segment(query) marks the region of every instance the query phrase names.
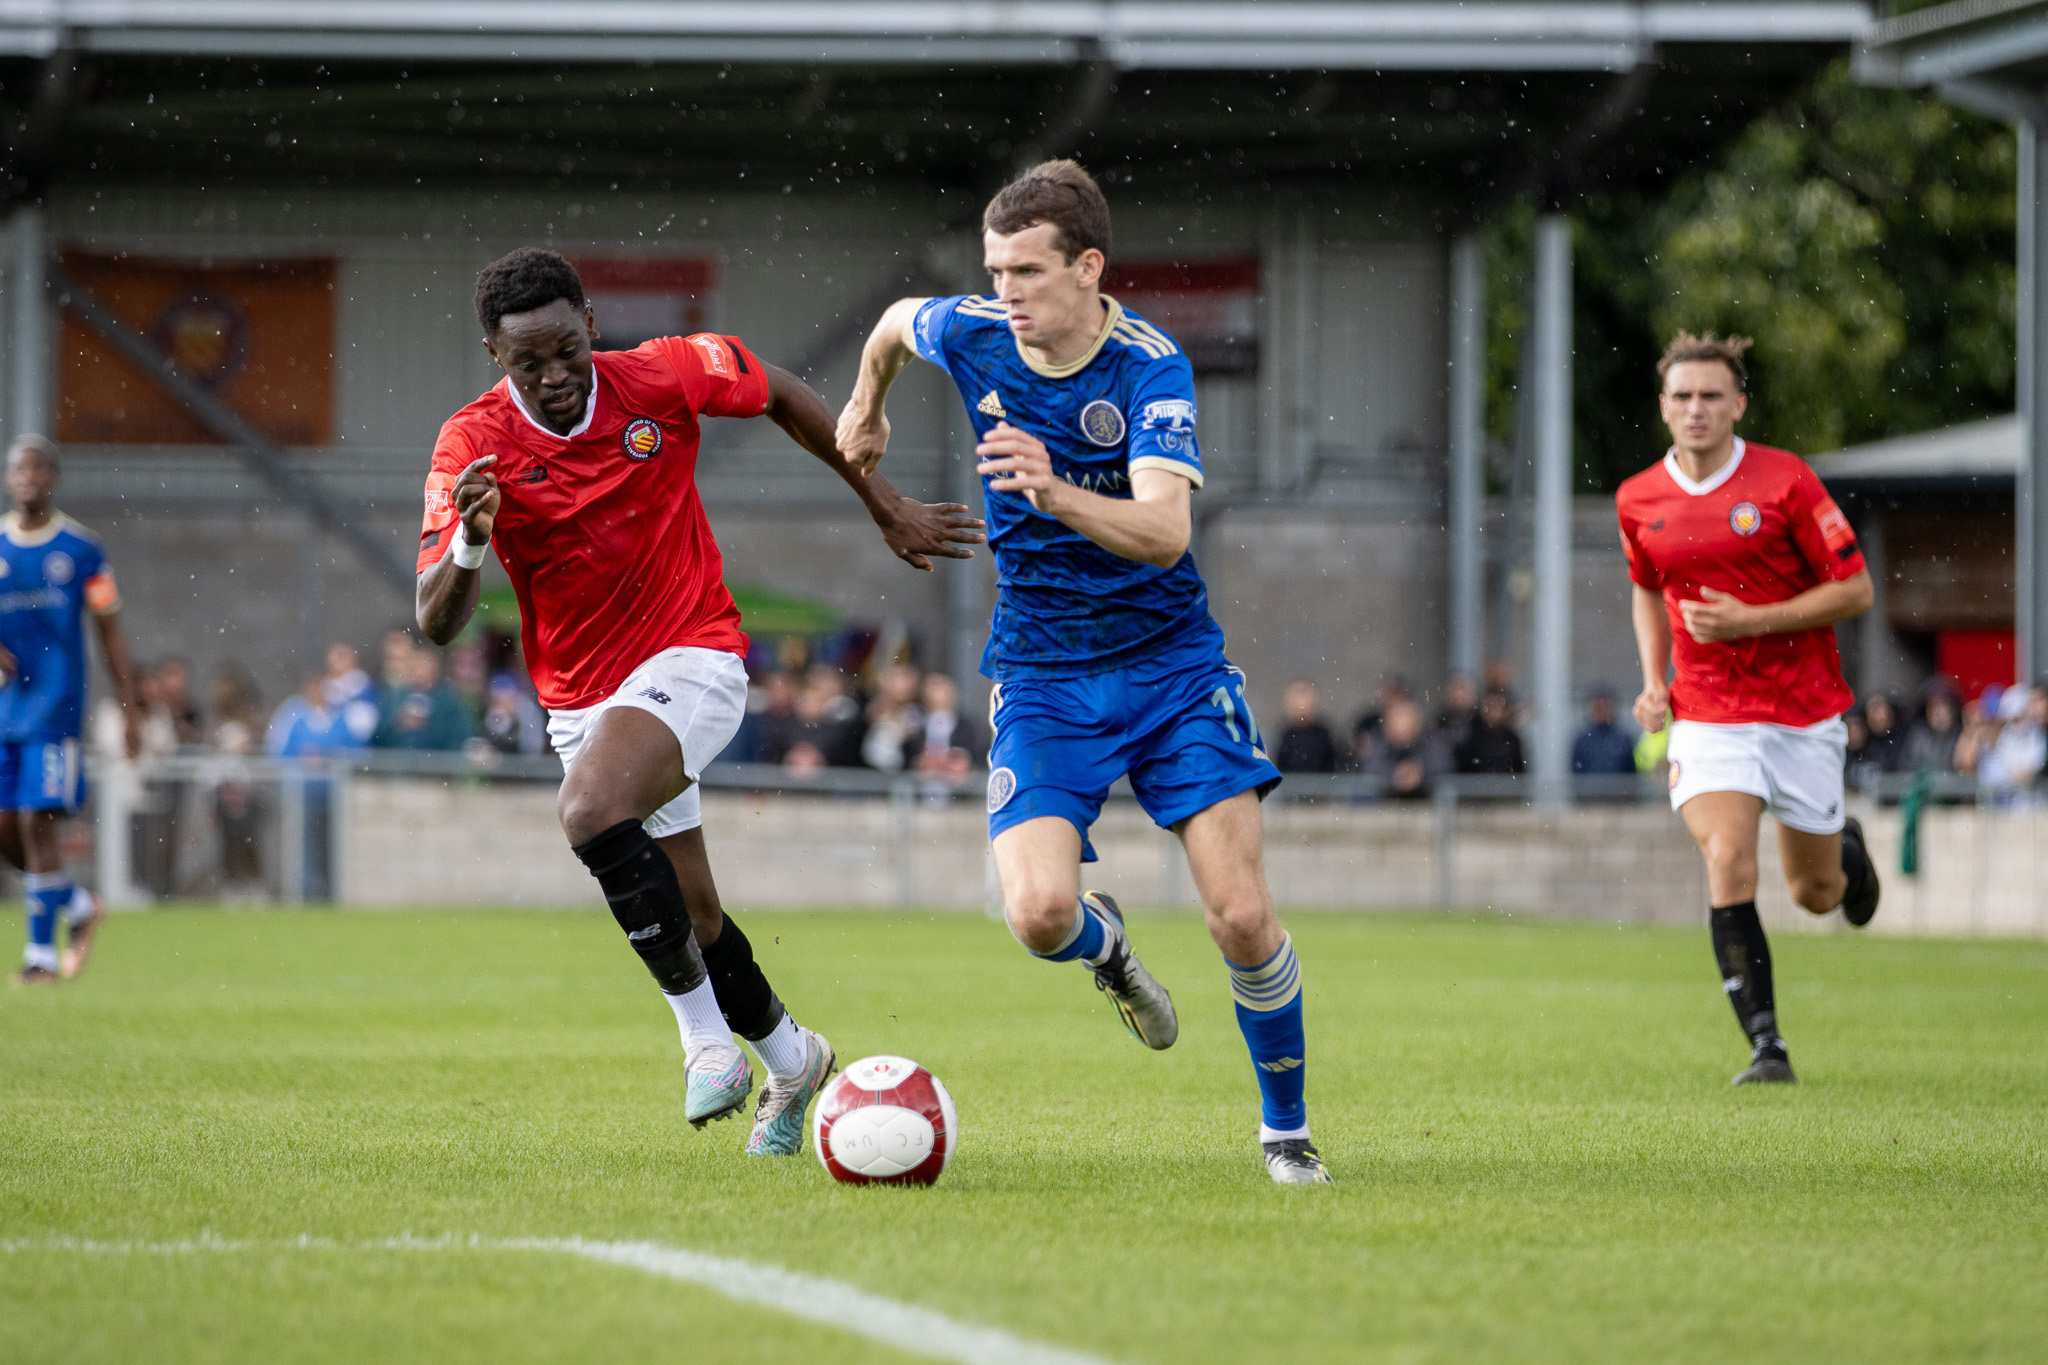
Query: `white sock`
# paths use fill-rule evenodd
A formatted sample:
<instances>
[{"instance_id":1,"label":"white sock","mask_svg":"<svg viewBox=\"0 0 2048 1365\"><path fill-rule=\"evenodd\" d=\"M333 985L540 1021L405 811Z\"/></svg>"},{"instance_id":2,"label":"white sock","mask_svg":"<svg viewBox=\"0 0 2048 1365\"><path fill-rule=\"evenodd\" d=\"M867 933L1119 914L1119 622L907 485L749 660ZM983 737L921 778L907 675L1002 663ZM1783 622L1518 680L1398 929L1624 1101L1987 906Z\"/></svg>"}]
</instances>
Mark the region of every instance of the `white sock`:
<instances>
[{"instance_id":1,"label":"white sock","mask_svg":"<svg viewBox=\"0 0 2048 1365\"><path fill-rule=\"evenodd\" d=\"M30 944L25 946L23 962L25 967L38 967L54 972L60 969L56 947Z\"/></svg>"},{"instance_id":2,"label":"white sock","mask_svg":"<svg viewBox=\"0 0 2048 1365\"><path fill-rule=\"evenodd\" d=\"M750 1045L772 1077L781 1080L793 1079L801 1074L808 1060L809 1046L804 1032L785 1010L783 1018L767 1036L759 1040L751 1040Z\"/></svg>"},{"instance_id":3,"label":"white sock","mask_svg":"<svg viewBox=\"0 0 2048 1365\"><path fill-rule=\"evenodd\" d=\"M1259 1132L1259 1139L1262 1144L1288 1140L1310 1140L1310 1131L1307 1126L1292 1130L1278 1130L1268 1127L1262 1121Z\"/></svg>"},{"instance_id":4,"label":"white sock","mask_svg":"<svg viewBox=\"0 0 2048 1365\"><path fill-rule=\"evenodd\" d=\"M81 885L75 885L72 897L66 909L65 916L68 925L77 925L91 918L96 903L91 893Z\"/></svg>"},{"instance_id":5,"label":"white sock","mask_svg":"<svg viewBox=\"0 0 2048 1365\"><path fill-rule=\"evenodd\" d=\"M682 1043L687 1056L694 1057L706 1046L732 1046L732 1035L718 1006L712 985L707 977L699 986L682 995L662 993L678 1019Z\"/></svg>"}]
</instances>

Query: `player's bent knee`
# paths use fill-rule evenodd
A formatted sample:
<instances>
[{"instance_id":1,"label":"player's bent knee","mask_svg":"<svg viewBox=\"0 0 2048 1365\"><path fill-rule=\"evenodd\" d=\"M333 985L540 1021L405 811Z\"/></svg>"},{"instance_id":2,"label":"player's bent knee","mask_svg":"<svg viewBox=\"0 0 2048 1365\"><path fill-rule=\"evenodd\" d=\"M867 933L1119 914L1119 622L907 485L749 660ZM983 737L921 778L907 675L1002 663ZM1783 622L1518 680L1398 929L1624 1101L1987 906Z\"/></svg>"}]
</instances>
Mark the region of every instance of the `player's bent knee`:
<instances>
[{"instance_id":1,"label":"player's bent knee","mask_svg":"<svg viewBox=\"0 0 2048 1365\"><path fill-rule=\"evenodd\" d=\"M1076 911L1076 897L1046 893L1026 893L1005 898L1006 919L1013 936L1028 950L1040 953L1056 950L1073 931L1073 922Z\"/></svg>"},{"instance_id":2,"label":"player's bent knee","mask_svg":"<svg viewBox=\"0 0 2048 1365\"><path fill-rule=\"evenodd\" d=\"M616 796L584 788L572 783L565 783L558 798L558 818L571 846L585 843L624 820L636 820L643 817Z\"/></svg>"},{"instance_id":3,"label":"player's bent knee","mask_svg":"<svg viewBox=\"0 0 2048 1365\"><path fill-rule=\"evenodd\" d=\"M1826 915L1842 902L1847 890L1846 878L1838 874L1831 878L1798 878L1792 880L1790 889L1794 900L1803 909L1815 915Z\"/></svg>"}]
</instances>

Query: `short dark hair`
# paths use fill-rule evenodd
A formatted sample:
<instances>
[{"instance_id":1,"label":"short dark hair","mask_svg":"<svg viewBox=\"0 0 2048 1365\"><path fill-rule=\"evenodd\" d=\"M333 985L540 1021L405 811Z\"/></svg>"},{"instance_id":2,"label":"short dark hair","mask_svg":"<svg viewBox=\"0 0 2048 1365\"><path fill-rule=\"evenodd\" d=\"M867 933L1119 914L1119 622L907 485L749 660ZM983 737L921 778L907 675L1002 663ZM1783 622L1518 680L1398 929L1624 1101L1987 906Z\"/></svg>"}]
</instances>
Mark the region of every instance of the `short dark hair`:
<instances>
[{"instance_id":1,"label":"short dark hair","mask_svg":"<svg viewBox=\"0 0 2048 1365\"><path fill-rule=\"evenodd\" d=\"M532 311L559 299L580 310L586 302L580 277L574 266L557 252L537 247L521 247L504 255L484 268L476 280L475 303L477 318L486 336L494 335L503 315Z\"/></svg>"},{"instance_id":2,"label":"short dark hair","mask_svg":"<svg viewBox=\"0 0 2048 1365\"><path fill-rule=\"evenodd\" d=\"M984 229L1006 237L1038 224L1051 224L1056 230L1058 247L1069 265L1088 248L1107 253L1111 238L1110 212L1105 198L1093 178L1075 160L1063 159L1040 163L1001 189L988 204L984 214Z\"/></svg>"},{"instance_id":3,"label":"short dark hair","mask_svg":"<svg viewBox=\"0 0 2048 1365\"><path fill-rule=\"evenodd\" d=\"M1661 386L1671 368L1678 364L1698 362L1717 362L1726 366L1734 378L1738 391L1746 391L1746 369L1743 356L1753 345L1752 339L1734 334L1721 338L1711 331L1697 335L1682 330L1677 332L1665 349L1657 365L1657 372Z\"/></svg>"}]
</instances>

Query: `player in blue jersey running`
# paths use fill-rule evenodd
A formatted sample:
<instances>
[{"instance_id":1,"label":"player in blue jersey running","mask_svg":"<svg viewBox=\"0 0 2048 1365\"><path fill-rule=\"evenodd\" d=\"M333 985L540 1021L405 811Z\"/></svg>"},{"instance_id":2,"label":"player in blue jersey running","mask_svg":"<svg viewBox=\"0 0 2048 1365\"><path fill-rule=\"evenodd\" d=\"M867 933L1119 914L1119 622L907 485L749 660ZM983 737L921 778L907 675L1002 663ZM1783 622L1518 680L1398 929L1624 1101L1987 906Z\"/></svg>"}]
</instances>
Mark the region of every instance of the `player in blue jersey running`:
<instances>
[{"instance_id":1,"label":"player in blue jersey running","mask_svg":"<svg viewBox=\"0 0 2048 1365\"><path fill-rule=\"evenodd\" d=\"M988 805L991 836L1011 930L1038 957L1086 963L1134 1036L1154 1050L1171 1046L1179 1029L1171 998L1134 955L1119 908L1104 894L1081 891L1080 865L1096 858L1087 836L1113 781L1127 773L1143 809L1182 840L1212 935L1223 954L1262 1098L1261 1142L1272 1179L1290 1185L1331 1180L1311 1140L1305 1106L1301 982L1294 950L1275 913L1263 870L1260 799L1280 782L1246 700L1243 673L1228 661L1191 553L1191 492L1203 482L1191 365L1170 336L1099 292L1111 232L1108 206L1094 180L1073 161L1048 161L1001 190L984 212L984 249L993 295L901 299L884 313L864 349L859 379L837 427L840 452L871 471L887 449L886 392L914 356L946 368L965 399L976 434L1000 590L982 670L994 680Z\"/></svg>"},{"instance_id":2,"label":"player in blue jersey running","mask_svg":"<svg viewBox=\"0 0 2048 1365\"><path fill-rule=\"evenodd\" d=\"M90 671L84 628L88 615L95 621L110 675L125 707L127 753L138 753L140 732L128 647L118 624L119 596L100 538L52 507L59 467L54 447L41 436L24 435L8 451L5 479L15 509L0 518L0 854L23 873L28 934L22 969L11 978L16 985L54 982L82 971L105 913L97 899L64 876L57 829L61 818L78 810L85 794L81 741ZM68 945L60 963L55 928L60 916L68 925Z\"/></svg>"}]
</instances>

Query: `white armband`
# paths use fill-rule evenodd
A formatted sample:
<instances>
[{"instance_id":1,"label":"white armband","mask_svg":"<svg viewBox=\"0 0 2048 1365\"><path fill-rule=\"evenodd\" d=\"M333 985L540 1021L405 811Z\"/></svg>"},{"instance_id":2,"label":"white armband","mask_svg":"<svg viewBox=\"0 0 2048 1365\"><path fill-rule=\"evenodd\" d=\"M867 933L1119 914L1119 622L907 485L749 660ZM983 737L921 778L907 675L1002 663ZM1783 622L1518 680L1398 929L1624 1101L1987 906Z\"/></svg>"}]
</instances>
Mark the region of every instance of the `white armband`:
<instances>
[{"instance_id":1,"label":"white armband","mask_svg":"<svg viewBox=\"0 0 2048 1365\"><path fill-rule=\"evenodd\" d=\"M449 553L459 567L469 570L477 570L482 566L489 544L488 540L482 544L472 545L466 540L466 526L458 521L456 536L451 545Z\"/></svg>"}]
</instances>

